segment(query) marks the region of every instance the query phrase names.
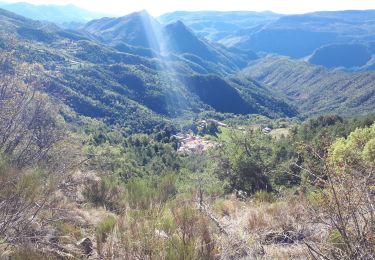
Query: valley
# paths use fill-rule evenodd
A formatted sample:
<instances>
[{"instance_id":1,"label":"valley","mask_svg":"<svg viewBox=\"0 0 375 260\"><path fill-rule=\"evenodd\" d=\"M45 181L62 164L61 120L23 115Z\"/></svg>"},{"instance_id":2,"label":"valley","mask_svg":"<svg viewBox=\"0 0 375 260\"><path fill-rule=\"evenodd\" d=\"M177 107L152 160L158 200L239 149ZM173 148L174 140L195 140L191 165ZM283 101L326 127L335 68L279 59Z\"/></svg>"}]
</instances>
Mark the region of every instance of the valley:
<instances>
[{"instance_id":1,"label":"valley","mask_svg":"<svg viewBox=\"0 0 375 260\"><path fill-rule=\"evenodd\" d=\"M373 259L375 255L374 233L375 133L374 10L324 11L301 14L280 14L269 11L177 11L155 16L146 11L139 11L116 17L70 5L37 5L29 3L0 3L0 259L179 259L183 260L278 259Z\"/></svg>"}]
</instances>

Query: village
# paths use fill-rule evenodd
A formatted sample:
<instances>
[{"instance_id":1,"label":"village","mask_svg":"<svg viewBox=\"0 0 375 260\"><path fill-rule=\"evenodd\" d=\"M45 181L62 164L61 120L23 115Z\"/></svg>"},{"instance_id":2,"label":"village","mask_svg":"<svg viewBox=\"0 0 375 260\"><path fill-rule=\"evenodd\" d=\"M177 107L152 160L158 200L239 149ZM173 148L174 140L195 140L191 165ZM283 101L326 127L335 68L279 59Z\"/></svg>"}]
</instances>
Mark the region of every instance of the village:
<instances>
[{"instance_id":1,"label":"village","mask_svg":"<svg viewBox=\"0 0 375 260\"><path fill-rule=\"evenodd\" d=\"M216 143L212 141L208 140L206 140L202 137L191 134L181 134L181 133L176 135L176 139L177 138L179 142L179 146L177 152L180 154L190 155L195 154L201 154L208 150L209 149L216 146Z\"/></svg>"},{"instance_id":2,"label":"village","mask_svg":"<svg viewBox=\"0 0 375 260\"><path fill-rule=\"evenodd\" d=\"M175 135L175 136L178 141L178 147L177 152L183 155L202 154L208 150L218 145L218 143L200 135L196 135L193 133L179 133ZM213 119L209 119L207 120L202 120L198 123L198 127L201 131L205 132L212 127L218 129L219 127L224 128L231 128L228 125ZM260 130L265 134L271 134L272 129L268 127L264 127ZM238 130L244 131L244 128L240 127Z\"/></svg>"}]
</instances>

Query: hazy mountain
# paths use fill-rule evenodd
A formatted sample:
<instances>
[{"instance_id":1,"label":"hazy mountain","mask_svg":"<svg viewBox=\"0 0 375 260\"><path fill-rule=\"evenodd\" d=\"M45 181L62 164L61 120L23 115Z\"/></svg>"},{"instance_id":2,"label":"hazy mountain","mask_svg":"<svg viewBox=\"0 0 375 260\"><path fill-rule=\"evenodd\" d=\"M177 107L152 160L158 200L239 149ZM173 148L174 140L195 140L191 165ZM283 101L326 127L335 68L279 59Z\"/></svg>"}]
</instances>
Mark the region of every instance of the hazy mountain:
<instances>
[{"instance_id":1,"label":"hazy mountain","mask_svg":"<svg viewBox=\"0 0 375 260\"><path fill-rule=\"evenodd\" d=\"M323 65L329 68L343 68L353 70L366 70L374 68L373 59L374 52L372 48L375 36L375 10L362 11L317 12L298 15L280 15L267 12L260 13L252 12L175 12L158 17L160 22L165 23L181 20L197 34L226 46L247 51L251 50L260 53L270 53L284 55L294 58L305 58L315 64Z\"/></svg>"},{"instance_id":2,"label":"hazy mountain","mask_svg":"<svg viewBox=\"0 0 375 260\"><path fill-rule=\"evenodd\" d=\"M165 40L167 47L171 52L182 53L189 53L211 61L216 61L218 57L219 53L218 53L205 42L197 37L197 36L180 21L169 24L164 28L165 36Z\"/></svg>"},{"instance_id":3,"label":"hazy mountain","mask_svg":"<svg viewBox=\"0 0 375 260\"><path fill-rule=\"evenodd\" d=\"M324 46L317 49L308 60L310 63L324 66L328 68L335 68L339 67L348 68L360 68L364 66L371 60L372 56L370 49L366 45L362 44L332 44L330 45Z\"/></svg>"},{"instance_id":4,"label":"hazy mountain","mask_svg":"<svg viewBox=\"0 0 375 260\"><path fill-rule=\"evenodd\" d=\"M34 5L29 3L23 2L19 2L17 3L0 3L0 7L4 9L18 14L31 19L38 20L47 21L55 23L62 25L71 26L75 24L80 24L85 23L93 19L100 18L106 15L98 13L88 11L84 9L78 7L71 4L67 5Z\"/></svg>"},{"instance_id":5,"label":"hazy mountain","mask_svg":"<svg viewBox=\"0 0 375 260\"><path fill-rule=\"evenodd\" d=\"M242 40L233 45L240 48L279 54L286 55L296 58L300 58L311 54L317 49L324 45L336 43L347 43L373 40L375 31L375 11L343 11L341 12L321 12L298 15L292 15L280 17L277 21L272 22L256 31L249 31L247 35L241 32L231 37L238 37L243 36Z\"/></svg>"},{"instance_id":6,"label":"hazy mountain","mask_svg":"<svg viewBox=\"0 0 375 260\"><path fill-rule=\"evenodd\" d=\"M87 35L105 44L109 44L119 49L122 44L140 47L148 49L155 55L185 54L185 58L193 62L197 62L205 67L211 67L206 62L211 62L214 64L220 64L232 71L246 66L249 61L257 58L256 54L250 51L244 52L234 48L230 49L218 44L199 37L189 28L183 23L179 21L162 26L159 22L149 15L146 11L142 11L118 18L104 18L97 20L93 20L84 26L83 31L88 33Z\"/></svg>"},{"instance_id":7,"label":"hazy mountain","mask_svg":"<svg viewBox=\"0 0 375 260\"><path fill-rule=\"evenodd\" d=\"M244 70L242 74L255 79L288 96L304 115L310 116L325 113L339 113L343 115L356 115L373 112L375 108L375 72L351 72L335 71L329 70L321 66L312 65L306 62L293 60L286 57L275 56L263 58L253 62L249 67Z\"/></svg>"},{"instance_id":8,"label":"hazy mountain","mask_svg":"<svg viewBox=\"0 0 375 260\"><path fill-rule=\"evenodd\" d=\"M181 20L185 24L200 36L202 36L211 41L219 41L235 32L246 29L253 28L266 24L279 18L281 15L270 12L249 12L245 11L231 12L217 12L213 11L189 12L180 11L178 12L174 12L162 15L157 19L163 24L173 23Z\"/></svg>"},{"instance_id":9,"label":"hazy mountain","mask_svg":"<svg viewBox=\"0 0 375 260\"><path fill-rule=\"evenodd\" d=\"M152 17L145 11L138 12L125 16L117 18L109 18L109 17L93 20L86 24L83 29L92 35L98 40L103 43L109 44L124 43L135 46L139 46L151 49L155 51L160 51L160 46L157 37L161 34L162 26Z\"/></svg>"}]
</instances>

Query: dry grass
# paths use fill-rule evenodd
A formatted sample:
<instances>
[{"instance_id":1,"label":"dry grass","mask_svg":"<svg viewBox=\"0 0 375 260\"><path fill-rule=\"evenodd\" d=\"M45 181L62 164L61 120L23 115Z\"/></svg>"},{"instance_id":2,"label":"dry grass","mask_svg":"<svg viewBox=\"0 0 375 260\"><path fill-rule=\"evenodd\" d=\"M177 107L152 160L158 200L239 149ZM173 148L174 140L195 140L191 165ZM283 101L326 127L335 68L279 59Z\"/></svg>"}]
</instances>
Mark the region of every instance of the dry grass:
<instances>
[{"instance_id":1,"label":"dry grass","mask_svg":"<svg viewBox=\"0 0 375 260\"><path fill-rule=\"evenodd\" d=\"M229 216L235 211L235 206L233 201L231 200L217 199L219 200L216 200L213 208L216 214L218 214L223 217L226 216L230 217Z\"/></svg>"},{"instance_id":2,"label":"dry grass","mask_svg":"<svg viewBox=\"0 0 375 260\"><path fill-rule=\"evenodd\" d=\"M248 229L252 231L261 230L266 228L269 226L269 222L267 218L268 216L263 212L256 211L252 211L248 213L248 226L247 224Z\"/></svg>"},{"instance_id":3,"label":"dry grass","mask_svg":"<svg viewBox=\"0 0 375 260\"><path fill-rule=\"evenodd\" d=\"M206 244L206 249L214 259L220 255L220 259L269 259L308 259L307 250L301 240L294 243L283 243L272 237L269 241L265 238L270 234L275 236L290 231L303 234L310 239L309 235L314 228L307 224L310 217L305 207L307 203L305 198L298 195L287 194L280 198L270 199L266 196L261 196L251 201L239 201L233 196L212 201L212 209L216 216L229 234L222 234L213 223L198 221L200 214L195 208L195 204L189 205L185 218L181 218L180 214L174 214L172 209L181 210L181 203L177 202L147 210L128 210L121 215L116 215L99 207L95 208L90 205L73 201L67 196L61 192L55 195L61 199L56 200L55 208L59 209L57 217L61 219L57 228L61 235L66 235L72 238L61 243L65 248L71 248L73 252L80 249L76 244L80 239L88 237L92 241L94 248L93 256L107 259L111 258L118 259L145 259L151 256L155 259L166 259L167 252L174 253L176 257L183 247L186 252L194 252L195 245L200 245L200 237ZM116 217L116 223L105 232L105 237L100 242L95 234L98 225L109 216ZM191 237L191 243L181 244L179 237ZM181 224L181 219L186 222ZM24 255L20 250L19 255Z\"/></svg>"},{"instance_id":4,"label":"dry grass","mask_svg":"<svg viewBox=\"0 0 375 260\"><path fill-rule=\"evenodd\" d=\"M286 246L274 245L269 245L265 247L265 258L263 259L268 259L287 260L291 260L289 259L297 260L301 259L302 260L309 259L309 255L306 250L306 247L302 244L295 244L293 245Z\"/></svg>"},{"instance_id":5,"label":"dry grass","mask_svg":"<svg viewBox=\"0 0 375 260\"><path fill-rule=\"evenodd\" d=\"M315 228L308 224L309 220L309 215L305 205L307 205L305 200L299 196L290 194L272 203L255 201L241 202L231 199L220 204L223 205L232 205L233 207L231 214L223 216L221 220L232 234L235 234L244 241L248 241L249 246L260 244L264 251L263 259L307 259L308 257L306 248L302 241L297 241L303 237L309 239ZM281 242L276 239L266 243L264 238L273 234L277 235L290 234L286 232L293 232L293 234L297 234L294 242Z\"/></svg>"}]
</instances>

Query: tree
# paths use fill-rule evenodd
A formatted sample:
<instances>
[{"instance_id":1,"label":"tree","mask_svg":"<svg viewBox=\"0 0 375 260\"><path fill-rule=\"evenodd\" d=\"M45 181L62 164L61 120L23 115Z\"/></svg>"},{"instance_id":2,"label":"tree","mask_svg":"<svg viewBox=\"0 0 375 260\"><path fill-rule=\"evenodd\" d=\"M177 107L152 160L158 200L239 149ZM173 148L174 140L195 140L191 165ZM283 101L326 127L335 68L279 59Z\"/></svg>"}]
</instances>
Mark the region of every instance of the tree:
<instances>
[{"instance_id":1,"label":"tree","mask_svg":"<svg viewBox=\"0 0 375 260\"><path fill-rule=\"evenodd\" d=\"M347 139L343 138L339 138L331 147L330 152L330 161L336 169L345 171L346 168L354 166L372 168L375 166L375 124L371 125L373 126L355 130L349 135Z\"/></svg>"},{"instance_id":2,"label":"tree","mask_svg":"<svg viewBox=\"0 0 375 260\"><path fill-rule=\"evenodd\" d=\"M74 146L67 142L67 132L63 121L58 112L58 104L52 104L49 98L38 87L43 79L43 70L41 66L22 63L15 58L15 50L11 48L0 53L0 243L11 244L20 244L29 242L35 233L36 223L44 223L37 228L40 229L46 222L41 219L42 212L49 210L54 197L56 186L67 171L75 166L74 161L70 161L71 155L80 158L70 151ZM41 238L37 237L33 242L37 243Z\"/></svg>"},{"instance_id":3,"label":"tree","mask_svg":"<svg viewBox=\"0 0 375 260\"><path fill-rule=\"evenodd\" d=\"M317 245L313 244L307 244L313 257L317 259L373 259L375 255L375 238L374 234L375 226L375 200L374 195L375 173L375 151L374 147L375 139L375 124L369 128L358 129L351 133L346 139L340 138L330 146L327 161L325 167L325 173L326 179L320 179L324 186L322 189L316 191L312 205L318 223L327 226L329 231L326 244Z\"/></svg>"},{"instance_id":4,"label":"tree","mask_svg":"<svg viewBox=\"0 0 375 260\"><path fill-rule=\"evenodd\" d=\"M248 131L245 133L237 133L233 132L230 138L230 142L223 145L220 154L220 161L217 170L220 177L229 180L231 190L232 189L238 189L252 193L253 193L259 190L272 190L268 174L271 168L272 146L271 137L260 132Z\"/></svg>"}]
</instances>

